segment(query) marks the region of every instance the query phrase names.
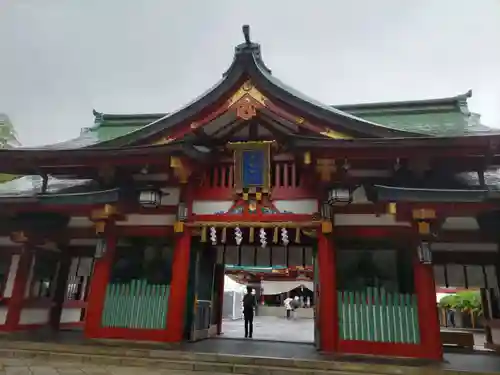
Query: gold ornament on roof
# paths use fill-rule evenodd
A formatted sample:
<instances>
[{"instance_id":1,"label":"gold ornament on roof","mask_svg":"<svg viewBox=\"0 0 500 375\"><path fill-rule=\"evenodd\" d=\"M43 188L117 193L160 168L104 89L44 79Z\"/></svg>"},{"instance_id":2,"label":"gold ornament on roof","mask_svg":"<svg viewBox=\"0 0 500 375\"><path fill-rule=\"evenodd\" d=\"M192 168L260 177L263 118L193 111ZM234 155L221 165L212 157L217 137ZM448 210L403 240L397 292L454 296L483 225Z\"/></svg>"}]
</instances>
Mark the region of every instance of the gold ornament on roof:
<instances>
[{"instance_id":1,"label":"gold ornament on roof","mask_svg":"<svg viewBox=\"0 0 500 375\"><path fill-rule=\"evenodd\" d=\"M254 105L248 97L245 97L240 100L236 108L236 113L237 117L242 119L244 120L248 120L256 116L257 112L255 105Z\"/></svg>"},{"instance_id":2,"label":"gold ornament on roof","mask_svg":"<svg viewBox=\"0 0 500 375\"><path fill-rule=\"evenodd\" d=\"M333 130L328 128L326 128L323 132L319 133L329 138L334 139L343 139L347 140L348 139L352 139L352 137L347 135Z\"/></svg>"},{"instance_id":3,"label":"gold ornament on roof","mask_svg":"<svg viewBox=\"0 0 500 375\"><path fill-rule=\"evenodd\" d=\"M250 80L246 80L242 85L232 96L228 101L228 107L232 106L239 101L244 97L247 96L251 98L260 104L260 105L265 106L265 102L267 99L253 84Z\"/></svg>"},{"instance_id":4,"label":"gold ornament on roof","mask_svg":"<svg viewBox=\"0 0 500 375\"><path fill-rule=\"evenodd\" d=\"M170 143L175 140L173 137L167 136L168 137L163 137L157 141L152 144L154 145L161 145Z\"/></svg>"}]
</instances>

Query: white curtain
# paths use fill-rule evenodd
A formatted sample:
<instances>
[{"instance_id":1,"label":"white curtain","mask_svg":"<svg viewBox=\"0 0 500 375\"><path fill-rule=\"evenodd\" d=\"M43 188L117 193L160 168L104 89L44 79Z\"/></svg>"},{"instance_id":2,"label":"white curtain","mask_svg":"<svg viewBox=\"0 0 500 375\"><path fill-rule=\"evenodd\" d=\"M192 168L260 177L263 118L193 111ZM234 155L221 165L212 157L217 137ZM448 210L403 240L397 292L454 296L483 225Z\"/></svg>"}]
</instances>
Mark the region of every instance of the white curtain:
<instances>
[{"instance_id":1,"label":"white curtain","mask_svg":"<svg viewBox=\"0 0 500 375\"><path fill-rule=\"evenodd\" d=\"M266 281L262 281L263 295L274 295L288 292L298 287L303 286L308 289L312 291L314 290L314 283L311 281Z\"/></svg>"},{"instance_id":2,"label":"white curtain","mask_svg":"<svg viewBox=\"0 0 500 375\"><path fill-rule=\"evenodd\" d=\"M224 291L230 291L241 292L245 289L245 285L239 283L230 278L229 276L225 275L224 278Z\"/></svg>"}]
</instances>

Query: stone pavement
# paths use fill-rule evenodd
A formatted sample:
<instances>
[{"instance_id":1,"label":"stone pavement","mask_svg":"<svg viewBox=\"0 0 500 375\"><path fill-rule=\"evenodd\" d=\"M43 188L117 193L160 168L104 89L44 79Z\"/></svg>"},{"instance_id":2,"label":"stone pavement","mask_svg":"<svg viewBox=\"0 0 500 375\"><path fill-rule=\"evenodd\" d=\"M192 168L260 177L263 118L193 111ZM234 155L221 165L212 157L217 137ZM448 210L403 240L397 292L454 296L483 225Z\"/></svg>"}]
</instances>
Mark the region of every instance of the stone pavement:
<instances>
[{"instance_id":1,"label":"stone pavement","mask_svg":"<svg viewBox=\"0 0 500 375\"><path fill-rule=\"evenodd\" d=\"M238 361L271 360L285 363L301 361L315 361L326 362L336 365L343 363L353 364L401 366L422 366L418 362L412 363L392 358L343 356L330 358L317 352L311 343L294 343L239 339L218 339L206 340L194 343L184 343L173 348L161 343L147 343L125 342L118 340L99 342L84 339L81 332L65 331L52 334L42 331L30 331L0 336L0 351L4 351L4 355L0 357L0 375L63 375L84 374L91 375L122 374L126 375L130 372L149 375L167 375L193 374L193 366L175 367L170 370L161 369L157 366L153 368L147 360L138 363L139 358L149 358L153 353L155 358L172 354L177 362L184 356L204 357L201 361L207 361L206 357L217 356L216 361L219 366L220 355ZM500 356L486 352L471 352L450 348L445 351L444 360L440 367L441 369L461 372L500 373ZM124 359L103 362L99 357L103 352L109 355L122 355ZM7 353L7 352L33 350L37 353L29 357ZM212 363L211 367L198 366L196 374L201 375L205 371L223 371L219 368L214 370ZM139 351L141 355L131 358L130 353ZM51 353L49 357L38 354L43 351ZM66 356L61 356L62 352L70 353L71 359ZM265 375L259 367L259 375ZM127 365L143 366L131 368ZM243 373L240 371L231 371L235 373ZM63 363L70 360L74 363ZM186 369L180 372L176 369Z\"/></svg>"},{"instance_id":2,"label":"stone pavement","mask_svg":"<svg viewBox=\"0 0 500 375\"><path fill-rule=\"evenodd\" d=\"M72 362L48 361L44 359L2 358L0 358L0 375L214 375L219 374L213 372L177 370L169 369L159 369L139 367L117 366L97 365Z\"/></svg>"},{"instance_id":3,"label":"stone pavement","mask_svg":"<svg viewBox=\"0 0 500 375\"><path fill-rule=\"evenodd\" d=\"M253 338L256 340L283 341L284 342L310 343L314 342L314 319L304 319L288 320L282 317L262 316L256 316L254 319L254 330ZM224 320L222 326L223 338L236 338L240 339L244 337L244 320Z\"/></svg>"}]
</instances>

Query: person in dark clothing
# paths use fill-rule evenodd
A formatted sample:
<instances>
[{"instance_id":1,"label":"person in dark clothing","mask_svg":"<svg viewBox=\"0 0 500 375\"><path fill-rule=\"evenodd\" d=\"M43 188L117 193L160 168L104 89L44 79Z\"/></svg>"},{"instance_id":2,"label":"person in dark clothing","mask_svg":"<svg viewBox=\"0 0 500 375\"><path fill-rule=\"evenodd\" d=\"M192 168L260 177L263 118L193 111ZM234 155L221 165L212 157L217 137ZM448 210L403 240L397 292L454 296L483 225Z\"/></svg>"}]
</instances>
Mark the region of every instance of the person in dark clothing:
<instances>
[{"instance_id":1,"label":"person in dark clothing","mask_svg":"<svg viewBox=\"0 0 500 375\"><path fill-rule=\"evenodd\" d=\"M248 286L247 291L243 299L243 312L244 318L245 338L252 338L253 332L253 327L254 309L256 306L256 301L255 297L252 293L252 288Z\"/></svg>"},{"instance_id":2,"label":"person in dark clothing","mask_svg":"<svg viewBox=\"0 0 500 375\"><path fill-rule=\"evenodd\" d=\"M451 327L455 328L456 327L455 320L455 311L452 309L448 309L447 313L448 317L448 323Z\"/></svg>"}]
</instances>

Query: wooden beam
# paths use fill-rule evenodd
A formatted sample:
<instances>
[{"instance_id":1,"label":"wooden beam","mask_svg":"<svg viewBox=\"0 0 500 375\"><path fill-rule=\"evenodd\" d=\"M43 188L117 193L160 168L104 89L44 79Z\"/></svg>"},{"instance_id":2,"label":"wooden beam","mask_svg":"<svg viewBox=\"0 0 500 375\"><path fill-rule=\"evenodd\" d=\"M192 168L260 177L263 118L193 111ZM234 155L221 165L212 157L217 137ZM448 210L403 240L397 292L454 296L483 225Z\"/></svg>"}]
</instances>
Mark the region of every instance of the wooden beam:
<instances>
[{"instance_id":1,"label":"wooden beam","mask_svg":"<svg viewBox=\"0 0 500 375\"><path fill-rule=\"evenodd\" d=\"M432 251L432 258L433 264L439 265L450 264L475 265L494 265L497 261L499 255L497 252L465 251Z\"/></svg>"}]
</instances>

